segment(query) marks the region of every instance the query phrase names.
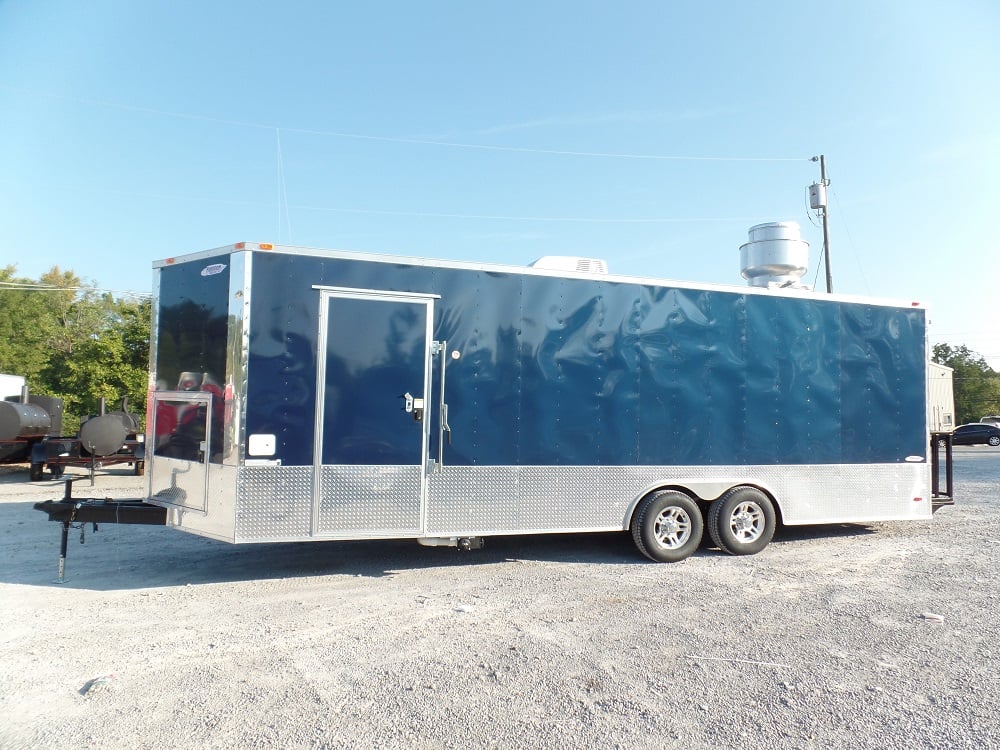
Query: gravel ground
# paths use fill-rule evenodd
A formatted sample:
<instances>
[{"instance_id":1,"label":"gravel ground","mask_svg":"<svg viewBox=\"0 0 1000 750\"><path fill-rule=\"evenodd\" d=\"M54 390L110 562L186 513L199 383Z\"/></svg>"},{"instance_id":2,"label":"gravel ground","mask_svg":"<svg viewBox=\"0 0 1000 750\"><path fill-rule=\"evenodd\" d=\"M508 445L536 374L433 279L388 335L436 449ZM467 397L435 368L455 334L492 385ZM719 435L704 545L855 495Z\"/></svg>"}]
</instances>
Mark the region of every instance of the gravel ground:
<instances>
[{"instance_id":1,"label":"gravel ground","mask_svg":"<svg viewBox=\"0 0 1000 750\"><path fill-rule=\"evenodd\" d=\"M679 565L654 564L639 556L627 534L492 538L484 550L466 553L401 541L233 546L158 527L104 525L81 546L72 534L66 585L54 585L60 528L32 508L32 503L62 495L56 481L30 483L24 467L0 467L0 749L12 748L575 748L959 748L1000 748L1000 449L970 448L956 450L956 506L940 510L932 521L783 529L762 554L738 559L707 548ZM81 481L75 494L102 497L141 497L145 483L121 470L98 475L95 488Z\"/></svg>"}]
</instances>

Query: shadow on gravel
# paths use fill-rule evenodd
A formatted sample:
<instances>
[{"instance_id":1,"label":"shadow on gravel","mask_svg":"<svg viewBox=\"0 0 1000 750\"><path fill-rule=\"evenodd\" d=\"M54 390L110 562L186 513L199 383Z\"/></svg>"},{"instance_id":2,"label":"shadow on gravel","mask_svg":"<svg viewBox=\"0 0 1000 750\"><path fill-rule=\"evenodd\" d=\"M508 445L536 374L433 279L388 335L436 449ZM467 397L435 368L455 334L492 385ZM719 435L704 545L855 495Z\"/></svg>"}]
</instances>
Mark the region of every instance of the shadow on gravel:
<instances>
[{"instance_id":1,"label":"shadow on gravel","mask_svg":"<svg viewBox=\"0 0 1000 750\"><path fill-rule=\"evenodd\" d=\"M102 524L96 534L89 523L84 529L86 543L81 547L79 527L70 530L65 587L94 590L121 590L319 576L378 577L392 576L399 572L502 564L514 560L562 563L610 564L645 564L626 533L597 533L488 538L484 549L467 552L445 547L422 547L413 540L299 542L234 545L163 527ZM0 583L45 586L55 585L62 525L33 510L30 503L6 504L4 517L18 516L17 525L0 534L0 552L11 562L0 567Z\"/></svg>"},{"instance_id":2,"label":"shadow on gravel","mask_svg":"<svg viewBox=\"0 0 1000 750\"><path fill-rule=\"evenodd\" d=\"M20 484L31 485L36 483L30 482L28 465L17 465L0 465L0 484ZM45 474L46 479L51 475ZM36 484L42 484L45 480L41 480L43 481Z\"/></svg>"},{"instance_id":3,"label":"shadow on gravel","mask_svg":"<svg viewBox=\"0 0 1000 750\"><path fill-rule=\"evenodd\" d=\"M330 541L232 545L163 527L102 524L96 534L89 523L84 529L86 543L81 547L79 527L70 530L65 587L94 590L121 590L321 576L382 578L399 572L503 564L515 560L536 562L605 565L657 565L638 554L628 533L593 533L488 537L484 549L467 552L445 547L422 547L413 540ZM55 585L61 526L31 508L32 503L8 503L0 508L0 552L10 563L0 567L0 583L43 586ZM877 532L863 525L838 524L834 525L782 527L771 544L871 535ZM696 557L729 557L706 539Z\"/></svg>"},{"instance_id":4,"label":"shadow on gravel","mask_svg":"<svg viewBox=\"0 0 1000 750\"><path fill-rule=\"evenodd\" d=\"M422 548L414 540L323 542L233 545L162 527L102 525L98 534L86 526L86 545L80 546L80 529L70 532L66 587L105 591L321 576L384 577L402 572L501 564L514 560L554 563L608 565L657 565L640 556L627 532L489 537L485 549L464 553L451 548ZM60 527L32 508L34 501L62 497L61 482L28 483L26 467L1 466L0 483L26 483L25 501L0 502L0 583L51 587L54 583L59 553ZM779 529L772 544L868 536L878 531L861 523L806 526L786 526ZM974 468L995 483L1000 473L1000 454L980 454ZM706 538L695 558L727 557ZM967 455L956 459L956 470L974 474ZM80 486L80 496L101 496L100 477L95 488Z\"/></svg>"},{"instance_id":5,"label":"shadow on gravel","mask_svg":"<svg viewBox=\"0 0 1000 750\"><path fill-rule=\"evenodd\" d=\"M825 525L783 526L778 529L771 544L781 544L791 542L798 542L819 539L830 539L856 537L872 535L878 533L874 528L861 524L829 524Z\"/></svg>"},{"instance_id":6,"label":"shadow on gravel","mask_svg":"<svg viewBox=\"0 0 1000 750\"><path fill-rule=\"evenodd\" d=\"M62 477L54 477L47 469L43 474L43 478L35 482L30 481L28 464L15 464L13 465L0 465L0 485L7 485L22 484L28 487L39 487L52 486L55 496L62 495L63 481L69 477L84 477L89 479L89 470L81 467L68 467ZM96 488L100 486L101 477L135 477L134 468L124 466L99 468L95 472ZM80 486L90 488L86 481L81 481Z\"/></svg>"}]
</instances>

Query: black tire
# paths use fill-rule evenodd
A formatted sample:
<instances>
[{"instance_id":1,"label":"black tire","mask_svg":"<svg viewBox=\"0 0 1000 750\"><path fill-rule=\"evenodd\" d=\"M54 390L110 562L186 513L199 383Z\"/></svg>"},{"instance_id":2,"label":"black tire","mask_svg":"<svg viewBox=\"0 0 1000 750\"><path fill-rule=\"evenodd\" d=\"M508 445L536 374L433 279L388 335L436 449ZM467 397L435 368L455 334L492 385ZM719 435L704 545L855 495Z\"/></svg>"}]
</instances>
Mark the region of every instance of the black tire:
<instances>
[{"instance_id":1,"label":"black tire","mask_svg":"<svg viewBox=\"0 0 1000 750\"><path fill-rule=\"evenodd\" d=\"M145 466L144 465L144 461L136 461L134 465L134 476L140 476L144 475Z\"/></svg>"},{"instance_id":2,"label":"black tire","mask_svg":"<svg viewBox=\"0 0 1000 750\"><path fill-rule=\"evenodd\" d=\"M700 544L704 528L703 518L696 502L689 496L679 491L661 490L649 495L641 501L633 516L631 527L633 539L640 552L650 559L659 562L677 562L685 559L694 553Z\"/></svg>"},{"instance_id":3,"label":"black tire","mask_svg":"<svg viewBox=\"0 0 1000 750\"><path fill-rule=\"evenodd\" d=\"M30 463L29 476L30 481L41 481L43 478L43 473L44 463Z\"/></svg>"},{"instance_id":4,"label":"black tire","mask_svg":"<svg viewBox=\"0 0 1000 750\"><path fill-rule=\"evenodd\" d=\"M1000 446L1000 436L995 435L988 438L988 445L995 447Z\"/></svg>"},{"instance_id":5,"label":"black tire","mask_svg":"<svg viewBox=\"0 0 1000 750\"><path fill-rule=\"evenodd\" d=\"M776 526L776 514L773 504L764 492L754 487L740 486L729 490L711 504L707 521L709 533L715 544L728 553L735 555L745 555L756 554L766 547L773 537Z\"/></svg>"}]
</instances>

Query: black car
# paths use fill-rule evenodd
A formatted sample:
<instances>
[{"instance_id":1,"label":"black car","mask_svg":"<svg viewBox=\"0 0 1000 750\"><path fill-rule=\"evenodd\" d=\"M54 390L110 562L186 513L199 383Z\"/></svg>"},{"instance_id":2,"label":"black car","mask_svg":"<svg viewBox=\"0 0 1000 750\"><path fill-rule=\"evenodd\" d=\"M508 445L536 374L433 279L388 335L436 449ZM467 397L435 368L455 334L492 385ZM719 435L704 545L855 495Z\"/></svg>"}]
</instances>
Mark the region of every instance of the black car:
<instances>
[{"instance_id":1,"label":"black car","mask_svg":"<svg viewBox=\"0 0 1000 750\"><path fill-rule=\"evenodd\" d=\"M952 434L952 444L957 445L966 445L987 444L991 446L1000 446L1000 427L991 424L979 423L971 423L956 427Z\"/></svg>"}]
</instances>

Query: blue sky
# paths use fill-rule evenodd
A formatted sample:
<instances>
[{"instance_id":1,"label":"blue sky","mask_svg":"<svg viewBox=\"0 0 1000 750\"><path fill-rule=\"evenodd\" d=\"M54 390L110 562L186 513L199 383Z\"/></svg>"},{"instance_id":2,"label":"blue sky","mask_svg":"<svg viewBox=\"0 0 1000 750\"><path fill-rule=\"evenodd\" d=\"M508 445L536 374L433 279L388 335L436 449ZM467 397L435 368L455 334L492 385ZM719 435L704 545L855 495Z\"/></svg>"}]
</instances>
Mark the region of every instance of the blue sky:
<instances>
[{"instance_id":1,"label":"blue sky","mask_svg":"<svg viewBox=\"0 0 1000 750\"><path fill-rule=\"evenodd\" d=\"M58 264L108 289L150 290L152 260L246 240L477 261L527 263L542 255L569 254L606 258L612 272L741 285L738 249L752 223L797 220L812 248L808 282L822 284L821 229L806 207L805 188L820 175L810 156L826 154L831 185L831 238L834 291L925 302L931 310L932 340L969 345L1000 371L1000 268L996 225L1000 163L1000 5L993 0L942 3L869 0L836 3L652 2L412 3L0 0L0 262L31 278Z\"/></svg>"}]
</instances>

